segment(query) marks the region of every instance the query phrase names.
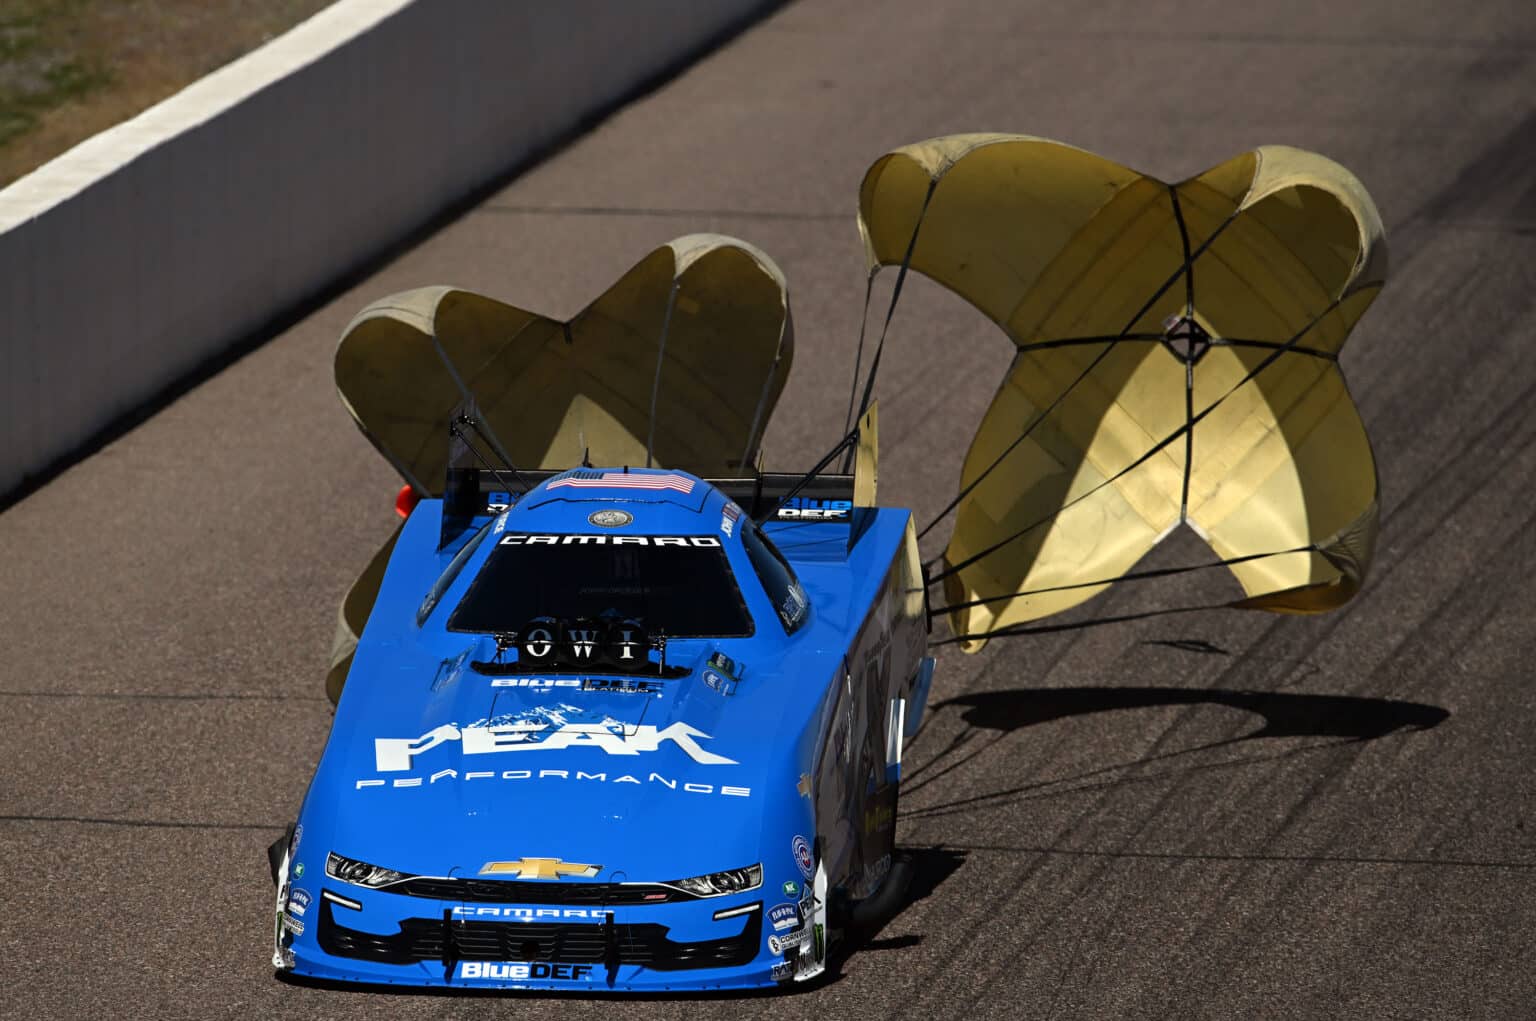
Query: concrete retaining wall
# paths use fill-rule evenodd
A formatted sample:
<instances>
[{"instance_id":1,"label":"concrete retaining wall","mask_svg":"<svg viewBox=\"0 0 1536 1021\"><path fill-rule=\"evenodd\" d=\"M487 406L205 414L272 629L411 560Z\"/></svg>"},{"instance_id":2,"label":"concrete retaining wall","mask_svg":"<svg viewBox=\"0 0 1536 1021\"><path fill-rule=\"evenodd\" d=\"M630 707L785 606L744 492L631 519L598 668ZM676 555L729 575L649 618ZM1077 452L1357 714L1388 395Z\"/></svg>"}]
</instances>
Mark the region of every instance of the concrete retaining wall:
<instances>
[{"instance_id":1,"label":"concrete retaining wall","mask_svg":"<svg viewBox=\"0 0 1536 1021\"><path fill-rule=\"evenodd\" d=\"M98 136L0 192L0 496L9 492L187 373L565 133L766 4L760 0L342 0L309 21L134 119Z\"/></svg>"}]
</instances>

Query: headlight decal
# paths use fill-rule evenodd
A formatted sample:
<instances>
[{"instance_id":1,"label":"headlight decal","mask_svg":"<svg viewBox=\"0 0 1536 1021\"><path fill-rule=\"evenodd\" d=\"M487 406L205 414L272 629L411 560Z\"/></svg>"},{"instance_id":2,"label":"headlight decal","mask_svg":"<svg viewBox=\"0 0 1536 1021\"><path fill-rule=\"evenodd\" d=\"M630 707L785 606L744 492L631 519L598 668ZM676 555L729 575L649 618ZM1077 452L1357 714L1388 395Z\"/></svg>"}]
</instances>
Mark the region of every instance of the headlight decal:
<instances>
[{"instance_id":1,"label":"headlight decal","mask_svg":"<svg viewBox=\"0 0 1536 1021\"><path fill-rule=\"evenodd\" d=\"M332 851L327 854L325 873L332 878L355 885L377 889L412 878L407 874L345 857Z\"/></svg>"},{"instance_id":2,"label":"headlight decal","mask_svg":"<svg viewBox=\"0 0 1536 1021\"><path fill-rule=\"evenodd\" d=\"M712 897L745 892L761 887L763 874L761 863L752 866L667 882L661 885L671 886L697 897Z\"/></svg>"}]
</instances>

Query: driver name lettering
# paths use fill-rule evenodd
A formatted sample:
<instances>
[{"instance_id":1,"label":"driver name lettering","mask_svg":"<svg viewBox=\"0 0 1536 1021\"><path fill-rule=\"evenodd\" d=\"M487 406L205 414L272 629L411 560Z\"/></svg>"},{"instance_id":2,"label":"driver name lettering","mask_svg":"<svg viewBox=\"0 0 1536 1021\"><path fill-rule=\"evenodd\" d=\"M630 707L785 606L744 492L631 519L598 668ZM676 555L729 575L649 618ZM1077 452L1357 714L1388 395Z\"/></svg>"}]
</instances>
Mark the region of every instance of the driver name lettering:
<instances>
[{"instance_id":1,"label":"driver name lettering","mask_svg":"<svg viewBox=\"0 0 1536 1021\"><path fill-rule=\"evenodd\" d=\"M620 545L697 548L721 548L721 542L716 536L661 536L594 534L550 534L508 533L499 541L499 545L508 546L531 545L568 545L573 544Z\"/></svg>"}]
</instances>

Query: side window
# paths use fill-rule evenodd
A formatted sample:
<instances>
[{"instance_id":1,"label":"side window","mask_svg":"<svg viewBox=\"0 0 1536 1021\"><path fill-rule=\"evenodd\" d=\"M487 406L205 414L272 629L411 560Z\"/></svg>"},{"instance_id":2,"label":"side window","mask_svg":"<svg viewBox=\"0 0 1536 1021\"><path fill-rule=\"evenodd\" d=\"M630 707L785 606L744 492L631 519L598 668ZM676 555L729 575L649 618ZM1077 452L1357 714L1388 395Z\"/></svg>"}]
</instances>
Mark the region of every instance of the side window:
<instances>
[{"instance_id":1,"label":"side window","mask_svg":"<svg viewBox=\"0 0 1536 1021\"><path fill-rule=\"evenodd\" d=\"M419 606L416 617L417 627L423 627L443 595L456 579L467 561L473 554L490 530L496 518L491 518L464 545L455 555L433 585Z\"/></svg>"},{"instance_id":2,"label":"side window","mask_svg":"<svg viewBox=\"0 0 1536 1021\"><path fill-rule=\"evenodd\" d=\"M810 607L808 597L786 559L760 531L754 523L747 521L742 531L743 543L752 566L777 614L786 633L792 635L808 620Z\"/></svg>"}]
</instances>

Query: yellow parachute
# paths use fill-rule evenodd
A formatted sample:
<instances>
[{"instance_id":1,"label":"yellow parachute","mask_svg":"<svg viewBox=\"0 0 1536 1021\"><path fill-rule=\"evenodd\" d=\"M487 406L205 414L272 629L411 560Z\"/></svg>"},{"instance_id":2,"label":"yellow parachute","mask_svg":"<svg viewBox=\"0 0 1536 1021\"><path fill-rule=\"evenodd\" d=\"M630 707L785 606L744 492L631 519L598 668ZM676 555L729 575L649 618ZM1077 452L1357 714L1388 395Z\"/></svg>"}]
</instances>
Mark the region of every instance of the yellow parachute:
<instances>
[{"instance_id":1,"label":"yellow parachute","mask_svg":"<svg viewBox=\"0 0 1536 1021\"><path fill-rule=\"evenodd\" d=\"M567 468L581 464L664 466L716 477L748 475L793 361L793 330L785 277L768 255L742 240L712 233L680 237L652 251L568 323L464 290L438 285L386 297L365 308L345 329L334 359L338 393L359 428L420 496L443 493L448 459L448 426L457 408L472 406L499 459L521 468ZM340 609L327 688L334 702L340 695L355 645L374 603L397 533L390 537L349 591Z\"/></svg>"},{"instance_id":2,"label":"yellow parachute","mask_svg":"<svg viewBox=\"0 0 1536 1021\"><path fill-rule=\"evenodd\" d=\"M1247 608L1306 613L1332 609L1357 591L1372 554L1377 520L1377 480L1369 442L1336 361L1343 342L1386 278L1387 258L1380 217L1363 187L1347 170L1320 155L1281 146L1261 147L1172 186L1082 150L1038 137L990 134L949 136L899 148L876 161L862 181L859 222L872 272L899 263L952 289L1004 329L1019 351L965 458L954 526L941 571L952 630L972 652L988 637L1078 604L1121 576L1182 521L1203 537L1242 584Z\"/></svg>"},{"instance_id":3,"label":"yellow parachute","mask_svg":"<svg viewBox=\"0 0 1536 1021\"><path fill-rule=\"evenodd\" d=\"M784 274L767 255L746 242L720 235L698 234L677 238L650 253L568 323L456 288L431 286L391 296L371 304L349 324L336 350L335 377L340 396L362 431L420 494L442 492L447 458L446 429L454 408L473 400L485 428L506 446L500 452L522 468L567 468L581 463L659 465L719 476L740 474L751 463L791 366L793 333Z\"/></svg>"}]
</instances>

